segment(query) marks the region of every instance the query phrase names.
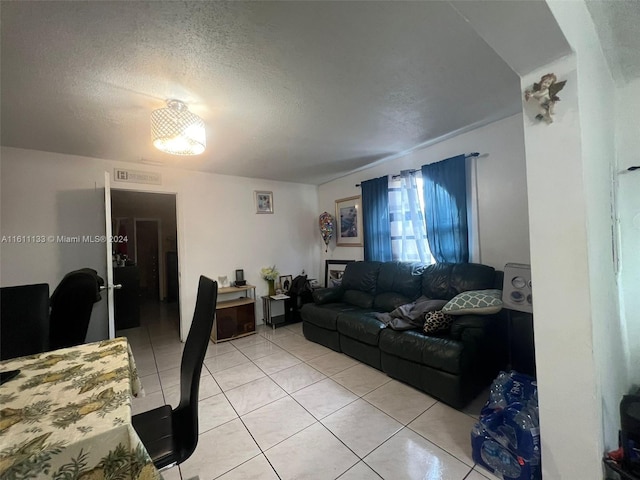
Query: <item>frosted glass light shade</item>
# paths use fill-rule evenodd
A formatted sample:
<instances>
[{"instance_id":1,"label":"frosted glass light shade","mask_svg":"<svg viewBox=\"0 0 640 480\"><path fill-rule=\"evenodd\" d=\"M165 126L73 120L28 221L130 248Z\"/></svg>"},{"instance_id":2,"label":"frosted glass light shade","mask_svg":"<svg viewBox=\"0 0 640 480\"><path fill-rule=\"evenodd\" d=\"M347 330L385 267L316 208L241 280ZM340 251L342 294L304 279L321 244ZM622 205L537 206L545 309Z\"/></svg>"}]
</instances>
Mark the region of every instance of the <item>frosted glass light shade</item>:
<instances>
[{"instance_id":1,"label":"frosted glass light shade","mask_svg":"<svg viewBox=\"0 0 640 480\"><path fill-rule=\"evenodd\" d=\"M203 122L201 118L190 112L185 104L177 100L167 100L167 108L155 110L151 115L151 133L154 146L164 152L175 155L197 155L204 152L206 144L206 136Z\"/></svg>"}]
</instances>

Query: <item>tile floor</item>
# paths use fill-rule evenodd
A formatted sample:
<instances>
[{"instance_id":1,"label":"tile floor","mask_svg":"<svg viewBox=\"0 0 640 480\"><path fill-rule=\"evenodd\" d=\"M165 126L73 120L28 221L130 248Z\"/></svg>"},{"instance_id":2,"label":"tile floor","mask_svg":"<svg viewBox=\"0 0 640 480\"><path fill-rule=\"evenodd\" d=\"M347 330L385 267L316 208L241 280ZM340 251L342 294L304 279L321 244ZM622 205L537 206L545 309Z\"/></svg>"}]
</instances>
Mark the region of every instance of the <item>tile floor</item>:
<instances>
[{"instance_id":1,"label":"tile floor","mask_svg":"<svg viewBox=\"0 0 640 480\"><path fill-rule=\"evenodd\" d=\"M199 406L200 438L196 451L184 464L162 472L165 480L191 479L197 475L200 480L233 479L331 480L408 479L483 480L496 478L471 460L469 432L486 396L481 396L462 413L345 355L306 340L299 323L274 330L261 325L255 335L209 346L202 371ZM129 339L146 394L133 402L133 414L168 403L176 406L179 399L179 367L183 345L178 339L176 307L143 310L142 327L117 332Z\"/></svg>"}]
</instances>

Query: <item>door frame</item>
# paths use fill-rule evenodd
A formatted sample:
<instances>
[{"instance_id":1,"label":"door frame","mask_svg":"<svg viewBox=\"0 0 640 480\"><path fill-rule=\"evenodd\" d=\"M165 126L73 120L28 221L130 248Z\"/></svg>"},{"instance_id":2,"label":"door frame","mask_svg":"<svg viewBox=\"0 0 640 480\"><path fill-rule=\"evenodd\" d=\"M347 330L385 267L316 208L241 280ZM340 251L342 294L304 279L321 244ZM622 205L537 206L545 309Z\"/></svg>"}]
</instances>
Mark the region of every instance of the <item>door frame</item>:
<instances>
[{"instance_id":1,"label":"door frame","mask_svg":"<svg viewBox=\"0 0 640 480\"><path fill-rule=\"evenodd\" d=\"M185 327L182 309L185 303L183 298L184 290L182 283L182 276L185 266L185 256L183 234L181 226L183 224L181 194L174 190L164 190L132 188L129 186L119 185L111 189L113 191L122 191L154 194L167 195L173 195L175 199L176 235L176 250L178 254L178 286L179 290L178 301L179 307L178 311L179 319L179 334L181 342L185 342L189 329Z\"/></svg>"}]
</instances>

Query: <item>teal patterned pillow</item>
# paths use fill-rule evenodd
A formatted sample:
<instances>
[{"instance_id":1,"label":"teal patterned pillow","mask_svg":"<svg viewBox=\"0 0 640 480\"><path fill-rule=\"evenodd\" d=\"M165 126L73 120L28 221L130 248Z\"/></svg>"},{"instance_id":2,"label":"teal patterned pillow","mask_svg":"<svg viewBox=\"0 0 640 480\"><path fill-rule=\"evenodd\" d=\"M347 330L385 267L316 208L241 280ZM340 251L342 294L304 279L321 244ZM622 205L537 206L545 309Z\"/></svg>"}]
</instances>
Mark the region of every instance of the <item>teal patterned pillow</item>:
<instances>
[{"instance_id":1,"label":"teal patterned pillow","mask_svg":"<svg viewBox=\"0 0 640 480\"><path fill-rule=\"evenodd\" d=\"M478 314L493 314L499 312L502 308L503 304L501 299L502 295L502 290L496 289L490 289L488 290L477 290L464 292L458 295L451 300L443 307L442 311L451 315Z\"/></svg>"}]
</instances>

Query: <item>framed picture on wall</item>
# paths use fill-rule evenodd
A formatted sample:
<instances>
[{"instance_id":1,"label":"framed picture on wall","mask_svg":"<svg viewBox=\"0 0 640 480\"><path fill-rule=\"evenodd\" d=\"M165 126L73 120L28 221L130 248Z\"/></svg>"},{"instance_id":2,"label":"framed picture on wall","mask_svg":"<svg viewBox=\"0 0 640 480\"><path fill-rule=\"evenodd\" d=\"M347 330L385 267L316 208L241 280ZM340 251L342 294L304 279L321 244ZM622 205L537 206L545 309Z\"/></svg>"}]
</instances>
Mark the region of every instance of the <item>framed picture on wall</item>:
<instances>
[{"instance_id":1,"label":"framed picture on wall","mask_svg":"<svg viewBox=\"0 0 640 480\"><path fill-rule=\"evenodd\" d=\"M256 214L273 214L273 193L270 191L255 191Z\"/></svg>"},{"instance_id":2,"label":"framed picture on wall","mask_svg":"<svg viewBox=\"0 0 640 480\"><path fill-rule=\"evenodd\" d=\"M361 196L354 196L335 201L335 208L336 212L335 217L337 226L336 241L336 246L351 246L358 247L363 245L362 238L362 219Z\"/></svg>"},{"instance_id":3,"label":"framed picture on wall","mask_svg":"<svg viewBox=\"0 0 640 480\"><path fill-rule=\"evenodd\" d=\"M356 261L354 260L325 260L325 286L328 288L340 286L342 282L342 277L347 264Z\"/></svg>"}]
</instances>

